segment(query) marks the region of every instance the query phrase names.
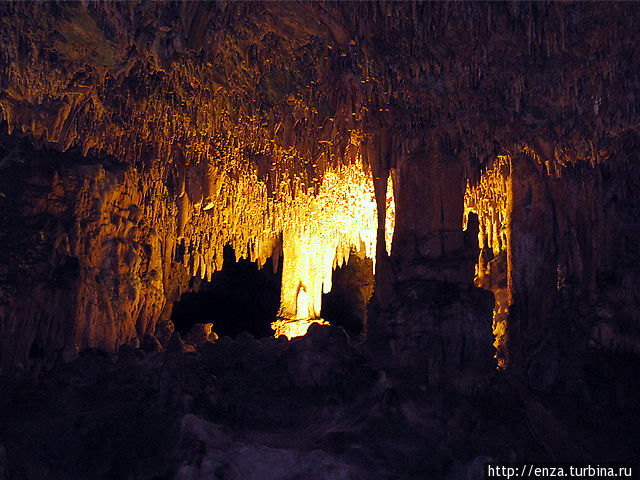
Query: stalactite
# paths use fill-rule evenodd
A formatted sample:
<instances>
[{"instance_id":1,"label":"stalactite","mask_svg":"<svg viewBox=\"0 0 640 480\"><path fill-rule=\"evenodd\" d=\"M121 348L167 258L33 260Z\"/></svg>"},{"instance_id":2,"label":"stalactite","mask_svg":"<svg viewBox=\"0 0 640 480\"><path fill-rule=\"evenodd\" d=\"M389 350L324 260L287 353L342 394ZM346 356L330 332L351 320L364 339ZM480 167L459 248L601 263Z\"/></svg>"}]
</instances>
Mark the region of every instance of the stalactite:
<instances>
[{"instance_id":1,"label":"stalactite","mask_svg":"<svg viewBox=\"0 0 640 480\"><path fill-rule=\"evenodd\" d=\"M367 6L373 14L352 32L349 19L359 12L350 4L310 5L277 2L227 5L209 4L174 9L171 4L141 2L134 4L34 4L18 2L2 9L8 20L0 23L0 109L9 134L22 132L40 147L77 151L125 163L158 184L145 193L145 201L158 206L152 196L163 195L163 207L144 214L156 224L170 224L186 249L181 260L203 278L221 267L223 245L232 244L238 256L263 263L280 248L280 235L286 231L305 242L316 231L329 235L316 223L292 216L292 211L308 208L326 215L324 188L341 169L359 163L364 138L392 137L397 148L399 137L420 138L430 129L439 138L457 131L457 145L469 144L479 159L471 170L501 149L521 144L557 178L570 166L582 162L597 165L606 155L605 144L627 128L637 129L636 87L627 74L636 70L637 43L620 28L590 28L590 18L615 19L621 8L588 4L589 16L576 16L577 5L556 6L557 16L534 4L489 5L384 3ZM315 276L327 279L330 265L345 261L350 246L373 241L369 234L347 241L331 233L331 253L318 255L323 266ZM365 156L363 171L375 170L381 184L394 166L380 161L399 157L384 150L391 142L383 142ZM491 249L500 243L495 209L482 221ZM312 299L323 281L312 280L307 296ZM636 10L629 9L630 24L638 16ZM281 23L284 16L303 20ZM179 248L166 246L172 257ZM326 21L307 21L314 15ZM345 229L364 228L350 223ZM306 314L317 315L315 305Z\"/></svg>"},{"instance_id":2,"label":"stalactite","mask_svg":"<svg viewBox=\"0 0 640 480\"><path fill-rule=\"evenodd\" d=\"M465 194L465 229L469 213L473 212L478 216L479 224L478 243L481 251L476 267L475 284L494 293L495 303L493 321L494 344L498 367L504 369L508 362L508 347L507 324L509 301L507 286L507 255L509 240L510 211L509 207L510 189L509 184L511 159L507 156L499 156L493 163L480 177L478 183L472 186L468 184Z\"/></svg>"},{"instance_id":3,"label":"stalactite","mask_svg":"<svg viewBox=\"0 0 640 480\"><path fill-rule=\"evenodd\" d=\"M358 250L363 247L365 256L375 259L378 219L372 179L362 170L361 162L327 171L317 195L303 194L297 195L284 223L283 230L284 241L283 246L283 279L280 315L283 320L276 322L273 327L277 332L289 335L286 325L291 324L290 320L303 320L319 318L321 293L331 290L331 276L333 268L347 262L351 248ZM391 229L389 233L389 246L393 222L391 217L387 222ZM298 331L297 325L291 331Z\"/></svg>"}]
</instances>

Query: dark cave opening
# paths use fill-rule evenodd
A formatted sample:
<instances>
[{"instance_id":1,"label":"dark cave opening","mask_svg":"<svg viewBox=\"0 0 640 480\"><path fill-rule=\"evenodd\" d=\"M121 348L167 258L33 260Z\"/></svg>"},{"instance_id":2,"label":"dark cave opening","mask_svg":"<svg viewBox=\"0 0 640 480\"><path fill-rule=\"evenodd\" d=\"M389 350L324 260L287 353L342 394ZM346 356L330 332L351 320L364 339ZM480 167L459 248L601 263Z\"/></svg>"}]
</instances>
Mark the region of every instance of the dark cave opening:
<instances>
[{"instance_id":1,"label":"dark cave opening","mask_svg":"<svg viewBox=\"0 0 640 480\"><path fill-rule=\"evenodd\" d=\"M260 269L256 263L246 259L236 260L233 248L227 245L224 249L223 269L213 274L210 282L194 276L190 282L191 291L183 293L179 301L174 303L171 318L177 331L184 335L197 323L212 323L214 332L221 336L228 336L233 338L245 331L257 338L274 335L270 325L275 319L279 308L282 272L282 262L278 262L278 268L275 274L271 257Z\"/></svg>"},{"instance_id":2,"label":"dark cave opening","mask_svg":"<svg viewBox=\"0 0 640 480\"><path fill-rule=\"evenodd\" d=\"M372 259L365 257L363 252L352 251L348 262L335 269L332 276L332 287L330 293L322 295L322 306L321 317L332 325L343 327L351 338L360 339L366 324L367 314L367 305L373 293L374 281L373 263Z\"/></svg>"}]
</instances>

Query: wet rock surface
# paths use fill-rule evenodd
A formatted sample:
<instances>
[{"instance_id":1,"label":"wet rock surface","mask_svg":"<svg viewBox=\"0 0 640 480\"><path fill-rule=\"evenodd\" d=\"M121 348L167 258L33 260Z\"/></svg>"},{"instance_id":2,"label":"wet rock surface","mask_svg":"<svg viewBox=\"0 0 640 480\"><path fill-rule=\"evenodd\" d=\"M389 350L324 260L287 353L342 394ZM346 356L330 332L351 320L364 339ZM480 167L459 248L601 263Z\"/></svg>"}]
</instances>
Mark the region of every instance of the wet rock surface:
<instances>
[{"instance_id":1,"label":"wet rock surface","mask_svg":"<svg viewBox=\"0 0 640 480\"><path fill-rule=\"evenodd\" d=\"M134 478L139 479L356 479L481 478L483 462L490 460L626 460L637 458L640 426L630 411L625 395L638 396L629 386L622 393L613 377L616 368L610 364L609 378L593 375L581 386L582 398L571 391L548 397L528 389L524 382L504 374L493 376L481 394L463 395L450 388L429 386L424 382L410 382L374 367L363 344L353 344L341 328L313 325L307 336L288 341L283 338L255 339L248 335L203 343L194 352L186 352L175 333L164 351L122 348L114 355L95 350L82 351L77 359L40 374L36 380L31 374L0 375L0 442L7 456L0 455L1 480L94 479Z\"/></svg>"}]
</instances>

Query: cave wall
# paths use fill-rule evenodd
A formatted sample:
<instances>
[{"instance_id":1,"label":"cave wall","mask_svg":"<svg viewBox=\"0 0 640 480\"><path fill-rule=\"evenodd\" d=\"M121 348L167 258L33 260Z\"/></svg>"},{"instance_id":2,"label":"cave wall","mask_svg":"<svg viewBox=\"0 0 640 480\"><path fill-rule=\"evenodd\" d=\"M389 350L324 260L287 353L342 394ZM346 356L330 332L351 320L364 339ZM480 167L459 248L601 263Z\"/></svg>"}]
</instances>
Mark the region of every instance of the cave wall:
<instances>
[{"instance_id":1,"label":"cave wall","mask_svg":"<svg viewBox=\"0 0 640 480\"><path fill-rule=\"evenodd\" d=\"M495 301L493 312L492 330L495 338L494 345L496 349L496 363L500 369L506 368L509 358L507 328L509 309L511 299L508 283L510 273L509 268L511 214L513 203L511 175L512 162L510 155L497 156L491 166L485 170L475 184L467 183L464 200L465 208L464 224L467 231L474 220L473 214L478 218L478 246L480 251L475 269L474 285L493 292Z\"/></svg>"},{"instance_id":2,"label":"cave wall","mask_svg":"<svg viewBox=\"0 0 640 480\"><path fill-rule=\"evenodd\" d=\"M194 185L188 176L182 193L172 190L164 183L164 171L158 165L144 172L109 158L79 157L69 153L42 152L7 136L4 143L16 142L12 151L5 152L3 192L8 218L3 248L7 252L6 275L3 285L3 366L27 362L31 349L42 350L50 361L64 351L91 347L112 350L143 335L155 333L158 320L168 321L172 305L188 287L191 276L210 280L213 272L222 268L224 245L237 245L236 258L246 257L262 265L271 254L283 255L283 276L280 315L284 320L319 318L322 290L330 291L332 270L349 259L350 250L358 245L369 258L374 257L377 222L373 185L359 164L328 171L316 194L311 190L269 198L265 184L252 175L219 177L215 203L192 202ZM29 240L26 249L15 245L25 234ZM30 280L16 283L21 268ZM31 258L36 251L38 262Z\"/></svg>"},{"instance_id":3,"label":"cave wall","mask_svg":"<svg viewBox=\"0 0 640 480\"><path fill-rule=\"evenodd\" d=\"M391 253L385 270L376 274L376 288L370 309L366 335L368 343L376 354L376 361L387 365L397 374L410 381L471 393L483 389L494 369L491 330L491 320L494 300L491 292L473 286L474 266L478 256L477 238L478 228L477 222L464 233L463 228L465 173L452 159L436 136L428 140L414 144L395 158L393 174L396 203L395 227Z\"/></svg>"},{"instance_id":4,"label":"cave wall","mask_svg":"<svg viewBox=\"0 0 640 480\"><path fill-rule=\"evenodd\" d=\"M476 212L480 219L479 241L481 249L476 268L475 284L495 293L496 302L493 324L499 366L522 378L527 378L529 385L540 390L551 390L559 384L575 386L580 383L593 357L601 354L622 357L636 354L638 342L636 307L638 298L633 287L637 273L633 259L637 253L634 240L638 228L637 203L637 133L627 132L610 145L607 155L590 164L566 165L554 170L529 148L522 148L507 156L499 157L475 186L467 189L465 200L467 212Z\"/></svg>"},{"instance_id":5,"label":"cave wall","mask_svg":"<svg viewBox=\"0 0 640 480\"><path fill-rule=\"evenodd\" d=\"M438 138L428 138L422 142L402 146L407 149L405 155L398 155L394 174L397 210L391 257L391 262L400 277L407 276L416 276L416 272L411 271L413 265L432 259L437 259L462 249L464 245L462 226L464 201L465 171L459 167L460 162L442 149ZM437 272L441 280L454 282L469 283L471 279L468 271L458 274L453 268L448 277L442 270ZM420 273L426 277L432 272L426 270Z\"/></svg>"},{"instance_id":6,"label":"cave wall","mask_svg":"<svg viewBox=\"0 0 640 480\"><path fill-rule=\"evenodd\" d=\"M399 160L396 179L398 216L388 276L376 278L379 291L388 286L392 293L378 299L372 307L369 339L378 350L387 352L390 365L417 375L427 375L428 382L467 391L478 388L496 365L523 379L536 390L572 389L581 384L589 370L594 370L593 359L604 352L623 363L625 355L638 355L637 293L635 288L637 248L633 239L638 232L637 201L637 133L629 131L614 139L603 156L592 161L554 166L525 144L498 158L466 194L459 194L460 168L447 183L433 166L426 173L430 160ZM489 328L493 329L495 352L487 350ZM471 284L493 293L493 300L473 290ZM450 230L446 229L446 203L451 201ZM446 233L460 239L462 244L444 240ZM465 228L463 232L461 204L465 205ZM465 373L471 364L476 368L465 380ZM457 330L461 318L466 322L463 330ZM478 213L478 220L471 219L470 212ZM435 249L427 247L436 237ZM442 188L453 185L454 193Z\"/></svg>"},{"instance_id":7,"label":"cave wall","mask_svg":"<svg viewBox=\"0 0 640 480\"><path fill-rule=\"evenodd\" d=\"M608 156L592 167L587 165L564 168L559 175L549 173L537 158L521 154L513 156L511 173L512 193L510 236L510 310L508 332L514 371L528 377L530 384L540 389L548 389L556 383L576 382L584 372L584 358L595 351L607 351L622 355L635 354L638 349L637 295L633 286L637 278L635 237L638 231L637 153L638 135L630 132L621 136L611 148Z\"/></svg>"},{"instance_id":8,"label":"cave wall","mask_svg":"<svg viewBox=\"0 0 640 480\"><path fill-rule=\"evenodd\" d=\"M93 160L53 151L45 152L35 150L18 142L4 159L2 167L2 207L5 224L2 239L4 273L0 287L2 291L2 336L1 361L4 368L20 363L26 368L43 361L50 362L88 347L111 350L146 333L153 334L167 302L178 294L190 272L175 262L177 221L175 204L167 200L166 189L158 176L151 172L143 174L122 163Z\"/></svg>"}]
</instances>

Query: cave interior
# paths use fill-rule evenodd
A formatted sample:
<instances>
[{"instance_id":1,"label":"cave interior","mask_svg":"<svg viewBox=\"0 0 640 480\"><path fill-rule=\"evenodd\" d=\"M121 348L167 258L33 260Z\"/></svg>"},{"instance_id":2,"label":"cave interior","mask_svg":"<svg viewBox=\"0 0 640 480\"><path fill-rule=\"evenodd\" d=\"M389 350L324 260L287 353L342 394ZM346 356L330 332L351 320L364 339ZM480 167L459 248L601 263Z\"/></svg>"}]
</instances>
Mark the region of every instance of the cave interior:
<instances>
[{"instance_id":1,"label":"cave interior","mask_svg":"<svg viewBox=\"0 0 640 480\"><path fill-rule=\"evenodd\" d=\"M623 2L357 2L103 1L0 2L0 480L107 479L484 479L486 462L637 462L640 457L640 51L640 4Z\"/></svg>"}]
</instances>

